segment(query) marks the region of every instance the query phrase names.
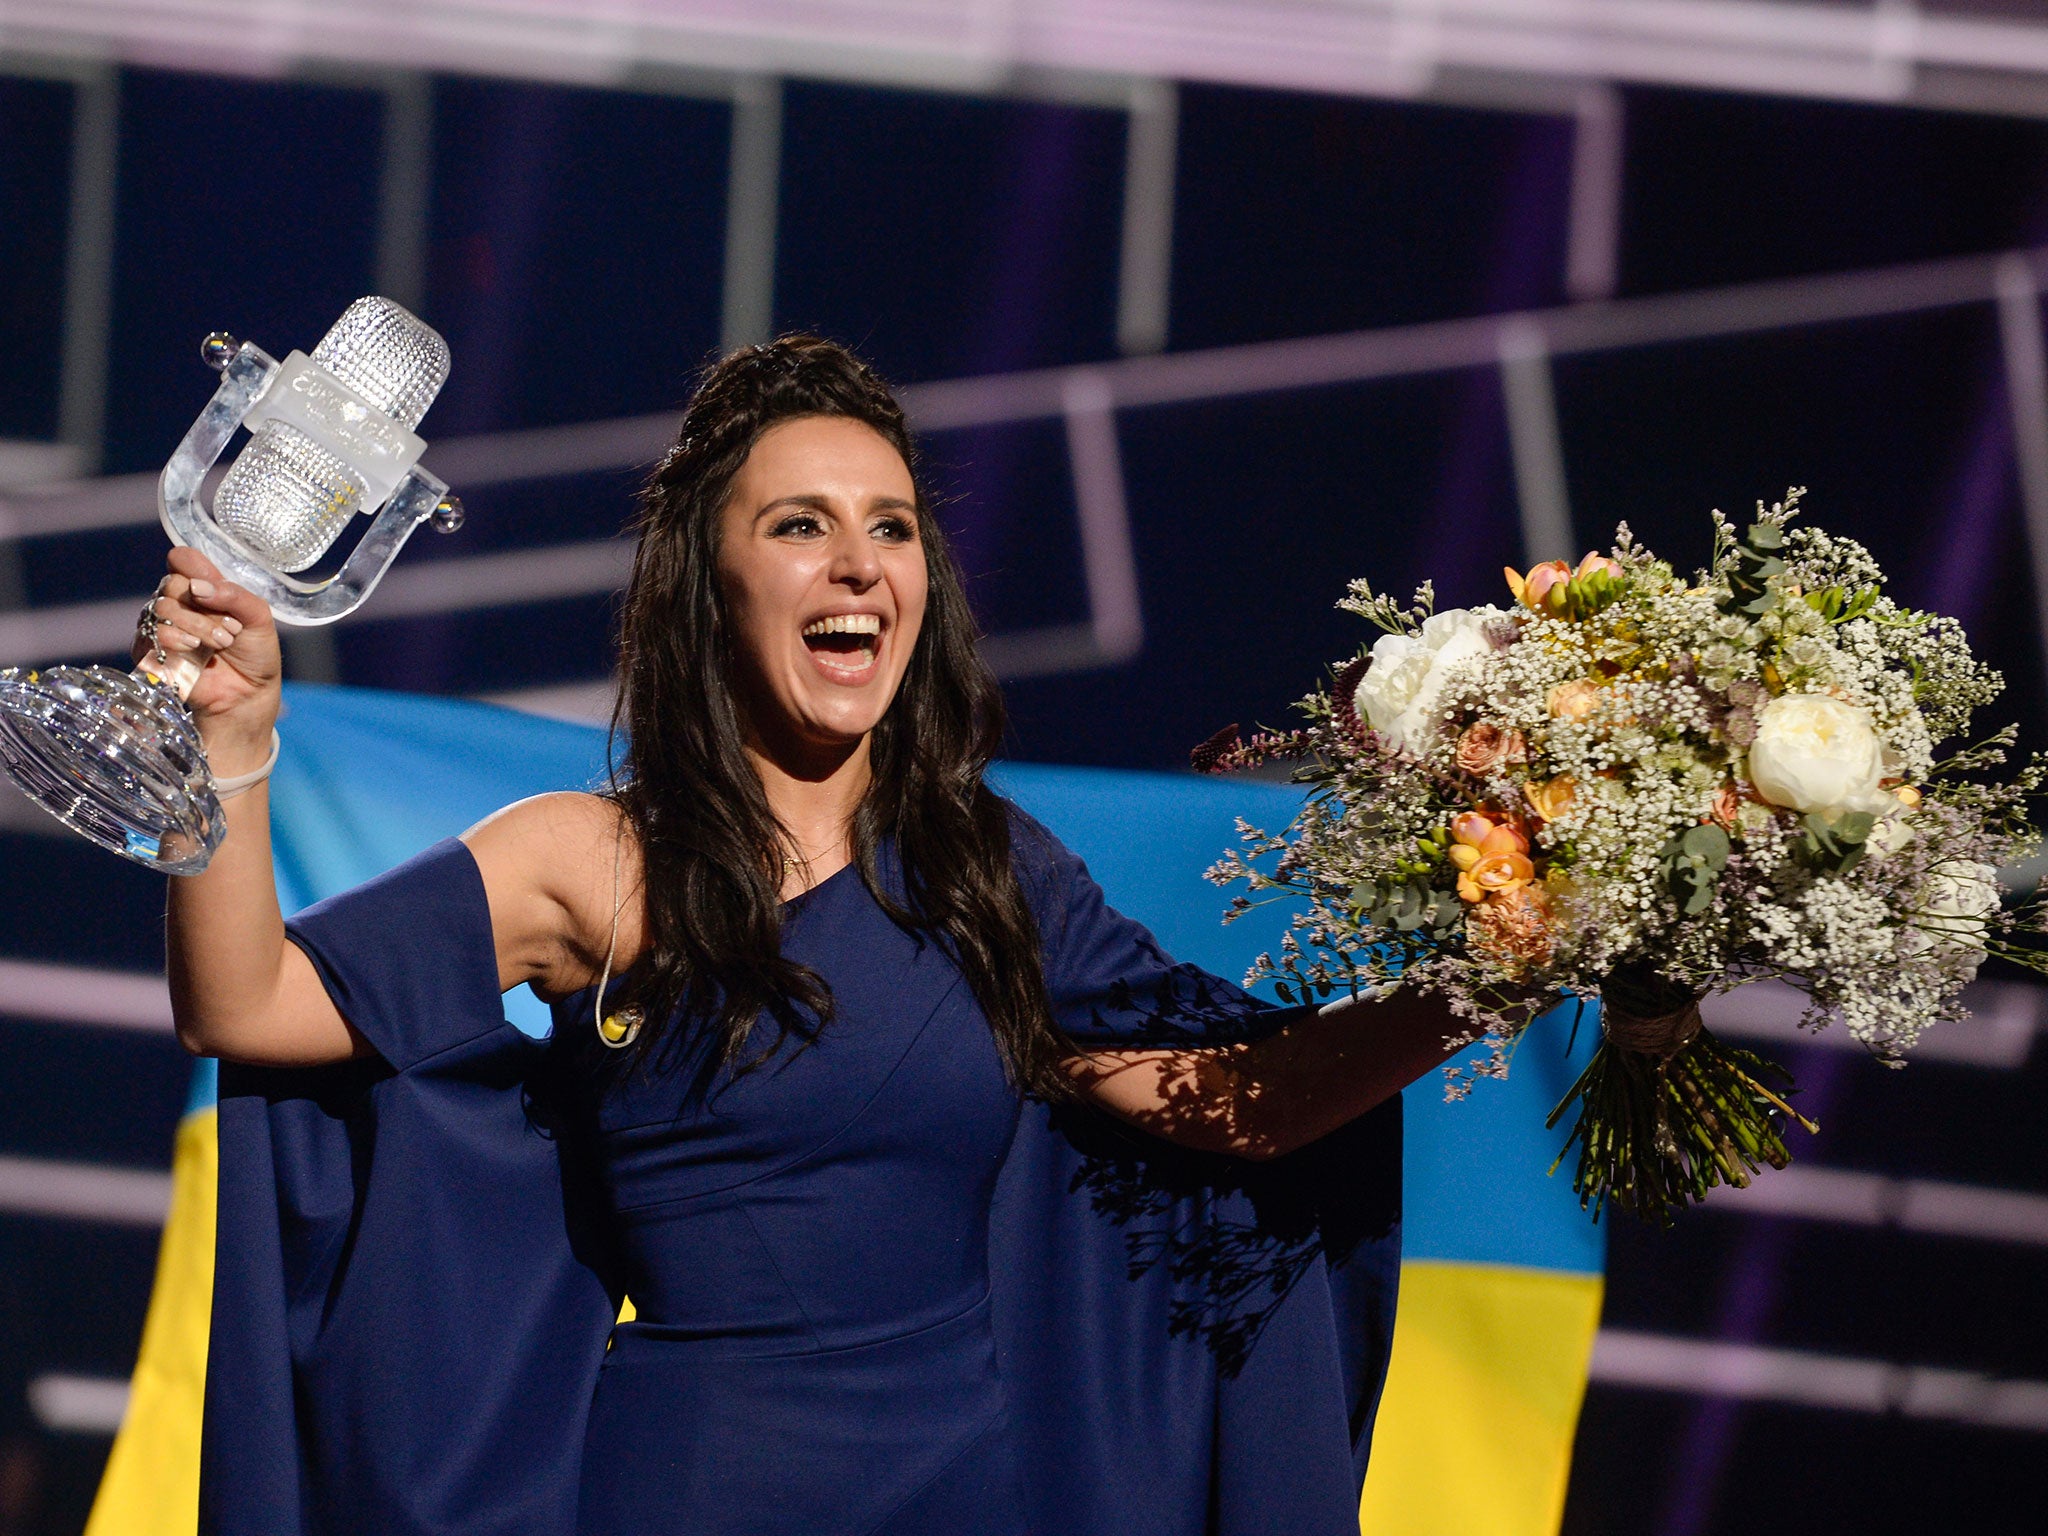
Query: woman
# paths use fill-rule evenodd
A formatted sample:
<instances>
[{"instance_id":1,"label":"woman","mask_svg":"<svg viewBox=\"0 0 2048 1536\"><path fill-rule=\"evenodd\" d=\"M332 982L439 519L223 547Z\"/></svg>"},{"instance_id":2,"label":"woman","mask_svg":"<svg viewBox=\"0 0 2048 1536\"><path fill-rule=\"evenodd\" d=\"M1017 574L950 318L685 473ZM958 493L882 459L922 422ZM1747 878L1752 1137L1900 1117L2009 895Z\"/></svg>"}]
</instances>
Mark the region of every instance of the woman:
<instances>
[{"instance_id":1,"label":"woman","mask_svg":"<svg viewBox=\"0 0 2048 1536\"><path fill-rule=\"evenodd\" d=\"M999 1215L991 1297L991 1207L1048 1135L1079 1148L1090 1133L1077 1101L1195 1152L1269 1161L1327 1136L1442 1059L1453 1021L1426 1000L1375 1004L1373 1025L1263 1009L1228 984L1175 964L1105 904L1077 860L981 782L1003 719L896 404L865 366L829 342L796 336L734 354L708 372L645 495L619 650L626 769L606 795L549 794L515 804L372 885L284 922L275 900L263 786L227 802L228 836L204 875L171 883L168 964L180 1040L227 1062L318 1073L224 1075L221 1261L208 1401L207 1520L215 1530L267 1529L312 1503L347 1529L910 1533L1084 1530L1047 1467L1080 1432L1048 1408L1061 1355L1112 1318L1026 1319L1004 1276L1058 1262L1014 1235L1057 1233L1069 1214ZM157 644L207 657L192 703L218 776L251 772L271 754L280 665L269 613L190 550L176 550L154 606ZM1092 1509L1120 1530L1234 1523L1217 1510L1264 1475L1188 1464L1094 1488ZM473 1383L431 1316L499 1338L521 1381L554 1380L544 1412L503 1387L394 1415L390 1394L422 1393L421 1366ZM552 1046L524 1051L494 1020L496 994L524 982L556 1006ZM1128 1148L1042 1168L1114 1213ZM1354 1447L1376 1386L1370 1361L1325 1395L1347 1404ZM1247 1340L1183 1314L1185 1272L1160 1328L1247 1350ZM1275 1527L1303 1530L1300 1490L1275 1490ZM287 1420L293 1473L257 1453ZM1170 1431L1180 1451L1224 1440L1207 1424ZM1266 1279L1278 1311L1307 1267ZM604 1338L620 1292L639 1316ZM1326 1488L1316 1518L1355 1520ZM1096 1439L1126 1427L1108 1397Z\"/></svg>"}]
</instances>

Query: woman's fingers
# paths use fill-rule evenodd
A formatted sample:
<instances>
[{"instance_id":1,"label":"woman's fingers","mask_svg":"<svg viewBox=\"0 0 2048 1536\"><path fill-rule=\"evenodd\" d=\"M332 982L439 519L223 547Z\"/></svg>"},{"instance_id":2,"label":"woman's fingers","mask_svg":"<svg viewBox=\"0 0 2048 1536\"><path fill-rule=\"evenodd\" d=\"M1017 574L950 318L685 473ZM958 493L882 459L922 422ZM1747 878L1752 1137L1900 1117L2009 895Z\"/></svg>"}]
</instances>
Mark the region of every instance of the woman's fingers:
<instances>
[{"instance_id":1,"label":"woman's fingers","mask_svg":"<svg viewBox=\"0 0 2048 1536\"><path fill-rule=\"evenodd\" d=\"M221 581L222 573L201 550L188 546L173 546L166 556L166 564L173 577L193 580Z\"/></svg>"},{"instance_id":2,"label":"woman's fingers","mask_svg":"<svg viewBox=\"0 0 2048 1536\"><path fill-rule=\"evenodd\" d=\"M229 627L231 633L239 633L243 628L268 626L273 621L268 606L260 597L245 588L222 579L217 575L183 580L183 591L167 593L194 613L202 613Z\"/></svg>"},{"instance_id":3,"label":"woman's fingers","mask_svg":"<svg viewBox=\"0 0 2048 1536\"><path fill-rule=\"evenodd\" d=\"M154 620L155 640L151 644L149 617L140 621L131 652L138 662L145 661L158 645L167 653L191 657L205 667L216 654L258 689L276 680L279 670L278 642L270 609L260 596L225 578L211 560L198 550L181 547L171 550L166 563L170 568L148 604L147 613ZM193 697L207 695L203 682Z\"/></svg>"},{"instance_id":4,"label":"woman's fingers","mask_svg":"<svg viewBox=\"0 0 2048 1536\"><path fill-rule=\"evenodd\" d=\"M208 650L225 649L233 640L233 634L211 617L189 611L170 598L161 595L152 599L146 611L155 617L153 631L146 618L139 619L131 650L132 657L138 662L146 661L159 649L168 655L191 654Z\"/></svg>"},{"instance_id":5,"label":"woman's fingers","mask_svg":"<svg viewBox=\"0 0 2048 1536\"><path fill-rule=\"evenodd\" d=\"M155 598L150 605L158 619L158 636L160 640L167 635L175 635L218 650L228 649L245 626L233 615L209 613L200 605L196 592L188 603L166 595Z\"/></svg>"}]
</instances>

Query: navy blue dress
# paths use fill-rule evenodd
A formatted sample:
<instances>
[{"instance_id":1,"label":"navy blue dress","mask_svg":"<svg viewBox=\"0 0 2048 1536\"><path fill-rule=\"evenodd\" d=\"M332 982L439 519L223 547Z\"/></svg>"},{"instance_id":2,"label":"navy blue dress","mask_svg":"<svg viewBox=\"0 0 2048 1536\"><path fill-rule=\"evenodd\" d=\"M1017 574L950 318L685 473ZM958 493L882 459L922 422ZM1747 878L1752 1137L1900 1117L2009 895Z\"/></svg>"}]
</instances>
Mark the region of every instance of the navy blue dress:
<instances>
[{"instance_id":1,"label":"navy blue dress","mask_svg":"<svg viewBox=\"0 0 2048 1536\"><path fill-rule=\"evenodd\" d=\"M940 945L896 927L851 867L786 907L784 950L825 977L836 1011L817 1039L739 1075L716 1067L701 1036L635 1074L597 1046L587 993L558 1006L553 1042L532 1043L502 1020L483 885L465 846L453 839L288 925L380 1058L306 1073L223 1069L220 1232L202 1475L202 1530L226 1533L352 1531L598 1536L1093 1536L1094 1532L1350 1534L1389 1335L1398 1244L1398 1102L1300 1154L1264 1166L1184 1153L1084 1108L1019 1100L969 988ZM1040 925L1057 1021L1078 1041L1126 1044L1241 1039L1285 1020L1224 981L1170 961L1142 928L1112 911L1078 860L1020 816L1020 869ZM611 1327L622 1294L638 1317Z\"/></svg>"}]
</instances>

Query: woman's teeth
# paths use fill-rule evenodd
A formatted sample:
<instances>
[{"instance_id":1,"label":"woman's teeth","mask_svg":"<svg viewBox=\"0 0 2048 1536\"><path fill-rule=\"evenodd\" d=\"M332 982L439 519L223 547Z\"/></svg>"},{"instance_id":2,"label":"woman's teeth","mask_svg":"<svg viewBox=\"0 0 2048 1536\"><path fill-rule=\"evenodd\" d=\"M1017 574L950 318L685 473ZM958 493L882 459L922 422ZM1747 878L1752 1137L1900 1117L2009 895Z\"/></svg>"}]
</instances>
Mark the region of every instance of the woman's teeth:
<instances>
[{"instance_id":1,"label":"woman's teeth","mask_svg":"<svg viewBox=\"0 0 2048 1536\"><path fill-rule=\"evenodd\" d=\"M821 618L805 626L801 632L805 638L829 634L850 634L874 637L879 635L881 628L880 616L872 614L851 614Z\"/></svg>"},{"instance_id":2,"label":"woman's teeth","mask_svg":"<svg viewBox=\"0 0 2048 1536\"><path fill-rule=\"evenodd\" d=\"M879 645L881 619L875 614L851 614L822 618L804 626L801 632L802 638L819 665L833 672L851 676L866 672L873 662Z\"/></svg>"}]
</instances>

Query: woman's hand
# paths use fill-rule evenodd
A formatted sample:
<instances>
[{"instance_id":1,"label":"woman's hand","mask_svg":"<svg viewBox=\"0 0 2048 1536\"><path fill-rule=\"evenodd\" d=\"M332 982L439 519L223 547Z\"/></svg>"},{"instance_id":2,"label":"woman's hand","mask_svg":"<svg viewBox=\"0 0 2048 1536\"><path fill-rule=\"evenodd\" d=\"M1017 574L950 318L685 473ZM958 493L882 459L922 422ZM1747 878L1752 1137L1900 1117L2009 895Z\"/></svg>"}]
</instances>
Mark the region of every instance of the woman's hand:
<instances>
[{"instance_id":1,"label":"woman's hand","mask_svg":"<svg viewBox=\"0 0 2048 1536\"><path fill-rule=\"evenodd\" d=\"M254 594L226 580L207 556L190 547L174 547L167 556L168 572L151 604L158 620L156 641L168 658L190 657L202 668L186 702L201 730L216 773L232 773L252 768L268 755L269 737L280 707L281 656L277 632L268 604ZM131 653L137 663L147 662L155 652L143 627L138 625Z\"/></svg>"}]
</instances>

